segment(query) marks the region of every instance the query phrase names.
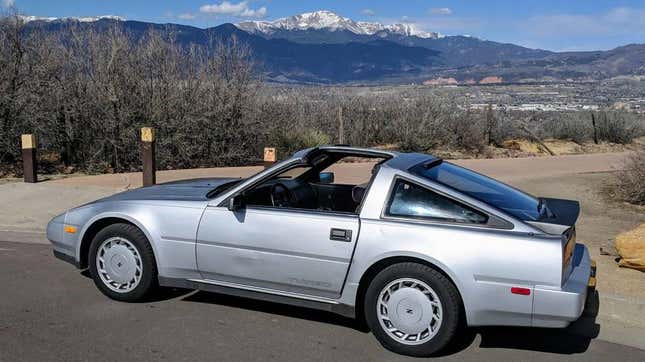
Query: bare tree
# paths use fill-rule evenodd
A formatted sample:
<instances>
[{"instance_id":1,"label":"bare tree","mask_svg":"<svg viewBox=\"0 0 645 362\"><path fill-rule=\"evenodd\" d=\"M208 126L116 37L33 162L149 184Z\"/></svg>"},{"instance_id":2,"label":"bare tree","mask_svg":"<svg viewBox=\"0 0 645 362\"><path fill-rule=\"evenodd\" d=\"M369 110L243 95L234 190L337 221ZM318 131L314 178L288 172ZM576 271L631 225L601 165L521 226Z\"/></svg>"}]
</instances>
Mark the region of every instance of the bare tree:
<instances>
[{"instance_id":1,"label":"bare tree","mask_svg":"<svg viewBox=\"0 0 645 362\"><path fill-rule=\"evenodd\" d=\"M52 167L73 167L92 172L114 172L139 169L139 127L154 126L158 135L158 165L162 168L176 168L249 164L260 159L262 146L277 146L282 156L300 148L341 141L360 146L392 147L410 151L461 150L474 154L482 154L487 144L499 145L509 138L545 139L550 138L572 139L580 143L590 140L595 129L598 141L626 143L643 133L643 118L620 111L595 112L596 124L593 129L583 112L542 112L535 114L488 109L476 110L456 104L448 93L424 88L392 87L346 87L278 86L266 83L248 45L236 38L212 39L204 46L179 44L171 28L130 34L118 21L100 32L81 24L68 24L51 34L23 23L16 15L0 19L0 172L19 170L19 133L36 132L45 158L51 159Z\"/></svg>"}]
</instances>

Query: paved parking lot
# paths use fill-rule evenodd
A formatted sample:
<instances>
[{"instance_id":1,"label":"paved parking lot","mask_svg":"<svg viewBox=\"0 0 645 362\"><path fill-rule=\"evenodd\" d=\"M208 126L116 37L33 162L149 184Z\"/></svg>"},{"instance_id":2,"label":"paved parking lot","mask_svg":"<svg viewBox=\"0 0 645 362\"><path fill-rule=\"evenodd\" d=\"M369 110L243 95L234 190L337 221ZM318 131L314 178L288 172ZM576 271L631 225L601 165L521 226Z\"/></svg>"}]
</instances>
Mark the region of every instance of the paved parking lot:
<instances>
[{"instance_id":1,"label":"paved parking lot","mask_svg":"<svg viewBox=\"0 0 645 362\"><path fill-rule=\"evenodd\" d=\"M94 286L92 280L71 266L54 258L48 245L0 241L0 361L29 360L205 360L228 361L253 360L361 360L370 361L407 359L382 349L372 336L353 321L328 313L202 292L170 290L162 294L157 301L135 304L120 303L107 299ZM509 328L468 329L465 337L441 358L449 360L550 360L554 359L606 361L610 360L645 361L645 351L594 339L600 327L591 319L584 321L591 325L563 330Z\"/></svg>"}]
</instances>

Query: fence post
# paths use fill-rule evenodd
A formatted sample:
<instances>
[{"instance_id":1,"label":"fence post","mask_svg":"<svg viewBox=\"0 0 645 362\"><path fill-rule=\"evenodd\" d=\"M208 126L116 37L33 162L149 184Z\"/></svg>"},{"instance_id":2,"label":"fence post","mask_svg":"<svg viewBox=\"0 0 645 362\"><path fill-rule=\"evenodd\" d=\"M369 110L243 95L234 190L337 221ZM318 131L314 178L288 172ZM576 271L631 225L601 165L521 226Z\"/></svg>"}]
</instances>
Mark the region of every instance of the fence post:
<instances>
[{"instance_id":1,"label":"fence post","mask_svg":"<svg viewBox=\"0 0 645 362\"><path fill-rule=\"evenodd\" d=\"M143 186L150 186L156 184L156 169L155 148L155 144L154 129L150 127L141 128L142 151L143 173Z\"/></svg>"},{"instance_id":2,"label":"fence post","mask_svg":"<svg viewBox=\"0 0 645 362\"><path fill-rule=\"evenodd\" d=\"M34 134L24 134L21 136L22 152L23 166L24 182L29 183L37 183L37 151L36 138Z\"/></svg>"},{"instance_id":3,"label":"fence post","mask_svg":"<svg viewBox=\"0 0 645 362\"><path fill-rule=\"evenodd\" d=\"M344 122L342 112L342 106L340 106L338 110L339 129L338 132L338 143L340 144L344 144Z\"/></svg>"},{"instance_id":4,"label":"fence post","mask_svg":"<svg viewBox=\"0 0 645 362\"><path fill-rule=\"evenodd\" d=\"M264 155L263 160L264 160L263 164L265 169L270 167L276 163L277 161L277 153L275 148L271 147L265 147L264 150Z\"/></svg>"}]
</instances>

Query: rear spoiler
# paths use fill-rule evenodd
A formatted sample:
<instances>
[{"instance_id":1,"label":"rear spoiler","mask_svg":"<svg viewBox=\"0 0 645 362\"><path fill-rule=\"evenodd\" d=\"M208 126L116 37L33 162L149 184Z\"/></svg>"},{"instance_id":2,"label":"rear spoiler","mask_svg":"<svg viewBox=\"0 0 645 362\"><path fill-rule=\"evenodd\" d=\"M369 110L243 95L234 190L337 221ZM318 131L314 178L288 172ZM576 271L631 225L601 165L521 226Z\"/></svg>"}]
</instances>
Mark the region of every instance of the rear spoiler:
<instances>
[{"instance_id":1,"label":"rear spoiler","mask_svg":"<svg viewBox=\"0 0 645 362\"><path fill-rule=\"evenodd\" d=\"M561 234L570 228L575 225L580 213L580 205L578 201L552 198L540 198L540 201L546 205L546 213L543 214L539 220L526 222L549 234Z\"/></svg>"}]
</instances>

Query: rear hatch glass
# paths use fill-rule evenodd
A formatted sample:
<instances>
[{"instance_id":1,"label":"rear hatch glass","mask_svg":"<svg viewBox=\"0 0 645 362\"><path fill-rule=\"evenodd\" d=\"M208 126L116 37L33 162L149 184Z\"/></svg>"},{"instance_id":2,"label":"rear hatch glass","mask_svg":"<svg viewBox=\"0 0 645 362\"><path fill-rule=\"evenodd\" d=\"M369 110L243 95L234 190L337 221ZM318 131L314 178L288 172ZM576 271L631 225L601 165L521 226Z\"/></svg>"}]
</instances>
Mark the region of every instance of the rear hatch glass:
<instances>
[{"instance_id":1,"label":"rear hatch glass","mask_svg":"<svg viewBox=\"0 0 645 362\"><path fill-rule=\"evenodd\" d=\"M414 174L454 189L480 201L484 202L501 210L521 220L528 221L534 221L540 219L540 203L539 199L510 186L478 173L456 165L447 162L443 162L435 166L428 168L422 164L412 167L409 171Z\"/></svg>"}]
</instances>

